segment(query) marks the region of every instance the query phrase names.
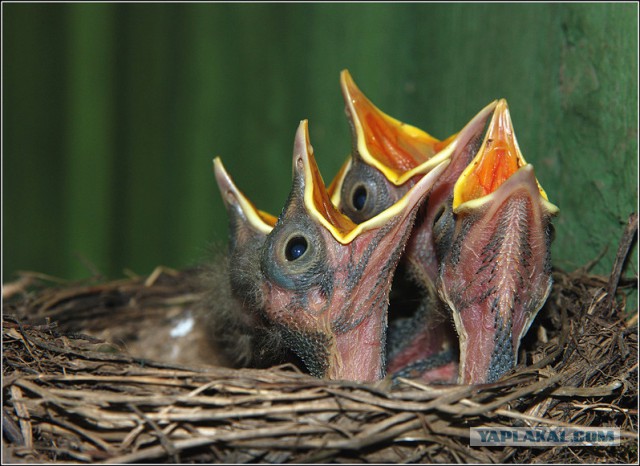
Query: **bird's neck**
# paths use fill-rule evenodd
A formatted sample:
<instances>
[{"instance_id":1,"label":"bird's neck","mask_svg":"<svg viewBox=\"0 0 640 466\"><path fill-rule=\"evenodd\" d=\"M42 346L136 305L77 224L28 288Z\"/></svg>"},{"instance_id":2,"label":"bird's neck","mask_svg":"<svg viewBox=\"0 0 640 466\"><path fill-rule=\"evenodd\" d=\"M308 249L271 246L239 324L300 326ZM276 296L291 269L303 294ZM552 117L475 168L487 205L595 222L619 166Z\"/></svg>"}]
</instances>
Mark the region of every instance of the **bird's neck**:
<instances>
[{"instance_id":1,"label":"bird's neck","mask_svg":"<svg viewBox=\"0 0 640 466\"><path fill-rule=\"evenodd\" d=\"M363 382L370 382L380 380L385 376L386 366L384 347L386 342L386 331L387 323L386 312L375 310L378 312L372 312L355 327L348 332L334 334L334 344L331 352L329 365L326 376L330 379L337 380L353 380ZM385 308L387 304L382 304Z\"/></svg>"}]
</instances>

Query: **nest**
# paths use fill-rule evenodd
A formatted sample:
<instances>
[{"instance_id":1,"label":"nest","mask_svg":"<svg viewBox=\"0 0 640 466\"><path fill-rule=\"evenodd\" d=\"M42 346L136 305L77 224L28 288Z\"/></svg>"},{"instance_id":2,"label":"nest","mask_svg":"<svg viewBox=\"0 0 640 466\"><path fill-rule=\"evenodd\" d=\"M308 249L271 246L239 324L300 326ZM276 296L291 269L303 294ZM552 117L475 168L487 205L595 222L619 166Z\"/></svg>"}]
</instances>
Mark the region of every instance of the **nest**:
<instances>
[{"instance_id":1,"label":"nest","mask_svg":"<svg viewBox=\"0 0 640 466\"><path fill-rule=\"evenodd\" d=\"M201 296L191 270L175 271L159 269L148 277L135 277L113 282L55 285L35 274L22 274L19 280L4 287L3 322L3 454L5 462L234 462L479 462L632 463L637 461L638 334L636 313L628 315L625 296L637 287L637 278L622 278L623 264L636 236L637 219L634 215L625 231L611 276L590 275L585 268L571 273L555 270L553 290L523 344L517 370L496 383L478 386L427 385L402 378L393 386L388 379L373 385L315 379L291 365L262 369L233 369L220 366L206 345L206 327L192 311ZM621 445L613 447L469 447L470 426L540 426L615 427L621 429ZM183 341L171 333L177 322L188 322L202 333L199 337L189 336Z\"/></svg>"}]
</instances>

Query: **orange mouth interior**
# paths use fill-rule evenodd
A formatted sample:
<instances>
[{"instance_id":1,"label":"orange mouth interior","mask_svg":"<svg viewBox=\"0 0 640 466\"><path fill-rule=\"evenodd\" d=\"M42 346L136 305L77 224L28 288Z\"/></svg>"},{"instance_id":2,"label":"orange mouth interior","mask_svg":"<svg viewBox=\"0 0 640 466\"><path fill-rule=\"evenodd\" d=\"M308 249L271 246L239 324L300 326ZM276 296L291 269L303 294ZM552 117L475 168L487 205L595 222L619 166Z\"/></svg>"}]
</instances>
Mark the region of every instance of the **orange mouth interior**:
<instances>
[{"instance_id":1,"label":"orange mouth interior","mask_svg":"<svg viewBox=\"0 0 640 466\"><path fill-rule=\"evenodd\" d=\"M312 200L313 206L318 213L337 231L340 236L344 237L356 227L356 224L337 210L331 201L323 180L311 151L309 155L310 163L308 169L307 176L312 178L306 182L311 184L312 193Z\"/></svg>"},{"instance_id":2,"label":"orange mouth interior","mask_svg":"<svg viewBox=\"0 0 640 466\"><path fill-rule=\"evenodd\" d=\"M370 155L380 163L397 173L403 173L412 169L429 159L447 145L419 129L399 121L387 115L376 107L360 90L355 84L349 73L345 70L342 74L342 86L351 112L356 114L351 116L360 123L365 145Z\"/></svg>"},{"instance_id":3,"label":"orange mouth interior","mask_svg":"<svg viewBox=\"0 0 640 466\"><path fill-rule=\"evenodd\" d=\"M478 199L494 192L521 167L526 163L518 148L507 106L505 101L501 101L498 105L482 145L476 156L462 174L456 187L454 207L471 200Z\"/></svg>"}]
</instances>

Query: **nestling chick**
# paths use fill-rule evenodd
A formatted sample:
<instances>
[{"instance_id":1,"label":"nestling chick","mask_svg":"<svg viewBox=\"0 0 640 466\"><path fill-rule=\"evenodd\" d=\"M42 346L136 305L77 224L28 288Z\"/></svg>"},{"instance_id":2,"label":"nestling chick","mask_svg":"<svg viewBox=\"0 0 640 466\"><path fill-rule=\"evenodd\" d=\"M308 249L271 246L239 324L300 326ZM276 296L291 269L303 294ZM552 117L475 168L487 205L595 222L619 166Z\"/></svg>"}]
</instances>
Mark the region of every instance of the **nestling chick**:
<instances>
[{"instance_id":1,"label":"nestling chick","mask_svg":"<svg viewBox=\"0 0 640 466\"><path fill-rule=\"evenodd\" d=\"M483 142L476 156L461 175L455 185L451 212L445 212L434 227L441 263L438 284L439 293L451 310L460 339L460 364L459 383L471 384L495 381L515 366L519 344L549 294L551 287L550 247L552 238L551 218L558 213L558 208L549 202L546 194L537 181L532 166L526 163L519 149L506 102L503 98L497 106Z\"/></svg>"},{"instance_id":2,"label":"nestling chick","mask_svg":"<svg viewBox=\"0 0 640 466\"><path fill-rule=\"evenodd\" d=\"M438 274L438 265L432 229L434 223L451 204L453 185L478 149L488 120L495 108L496 102L492 102L474 117L460 132L441 142L419 129L401 122L385 114L365 97L346 70L341 73L341 83L346 112L352 131L353 145L351 155L330 187L333 202L347 215L356 222L363 221L393 202L414 184L437 163L448 158L451 162L439 177L419 212L403 258L414 282L420 289L421 301L412 319L401 319L391 327L389 371L405 374L409 367L413 375L420 375L425 381L455 379L457 368L454 359L458 343L453 325L444 311L435 291L435 284ZM445 367L432 367L431 357L444 362L437 354L448 353L452 359ZM425 368L422 374L417 368Z\"/></svg>"},{"instance_id":3,"label":"nestling chick","mask_svg":"<svg viewBox=\"0 0 640 466\"><path fill-rule=\"evenodd\" d=\"M207 325L213 347L225 357L227 365L233 367L267 367L295 359L284 344L282 336L279 331L270 324L258 310L262 307L262 294L257 285L260 280L260 268L256 258L263 246L268 233L273 229L277 219L264 212L258 211L236 186L222 165L221 161L217 157L214 161L214 173L229 217L229 240L226 252L214 252L207 265L203 265L200 280L200 288L205 290L205 297L202 303L208 313Z\"/></svg>"},{"instance_id":4,"label":"nestling chick","mask_svg":"<svg viewBox=\"0 0 640 466\"><path fill-rule=\"evenodd\" d=\"M271 219L233 191L221 188L222 194L232 200L227 203L243 213L235 217L252 224L250 229L239 228L241 237L251 239L252 245L241 252L245 264L253 264L249 273L231 274L231 287L238 296L246 295L246 305L273 327L282 338L283 343L300 357L309 371L317 377L363 381L374 381L384 377L386 368L385 357L388 297L392 277L409 235L416 211L446 164L441 163L396 202L370 220L358 225L336 210L331 202L317 167L308 136L307 122L302 121L296 133L293 162L293 186L282 213L274 226ZM232 245L247 244L237 238L232 240ZM216 161L216 172L221 172L221 163ZM238 229L232 225L232 233Z\"/></svg>"}]
</instances>

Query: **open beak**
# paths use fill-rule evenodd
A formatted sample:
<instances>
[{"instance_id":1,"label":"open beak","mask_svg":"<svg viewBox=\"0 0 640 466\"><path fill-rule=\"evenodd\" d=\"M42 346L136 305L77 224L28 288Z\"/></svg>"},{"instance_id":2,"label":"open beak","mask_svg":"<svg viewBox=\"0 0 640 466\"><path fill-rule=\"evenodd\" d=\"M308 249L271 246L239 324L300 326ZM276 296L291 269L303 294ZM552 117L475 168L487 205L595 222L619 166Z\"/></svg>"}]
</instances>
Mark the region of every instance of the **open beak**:
<instances>
[{"instance_id":1,"label":"open beak","mask_svg":"<svg viewBox=\"0 0 640 466\"><path fill-rule=\"evenodd\" d=\"M344 69L341 73L341 87L345 104L345 111L351 127L353 144L352 153L330 186L329 191L335 205L339 205L342 180L354 158L380 171L388 181L397 186L401 185L416 175L415 168L421 165L421 173L424 174L446 159L446 156L435 157L454 137L441 141L418 128L402 122L384 113L371 102L356 85L348 71Z\"/></svg>"},{"instance_id":2,"label":"open beak","mask_svg":"<svg viewBox=\"0 0 640 466\"><path fill-rule=\"evenodd\" d=\"M546 194L537 181L532 166L527 164L518 147L506 101L502 98L498 103L483 142L476 156L462 173L454 186L452 206L455 217L455 224L450 246L442 262L438 284L439 293L451 309L460 340L460 365L459 382L468 384L494 382L515 366L520 342L551 290L550 246L551 242L551 218L558 213L558 208L549 202Z\"/></svg>"},{"instance_id":3,"label":"open beak","mask_svg":"<svg viewBox=\"0 0 640 466\"><path fill-rule=\"evenodd\" d=\"M229 218L228 247L228 278L232 296L237 299L237 305L231 306L229 314L220 317L221 321L235 322L230 326L239 326L240 322L246 328L246 334L260 334L263 330L256 312L263 304L264 300L259 287L260 277L260 271L257 265L259 254L263 247L268 234L272 231L277 220L274 216L259 210L244 195L237 187L227 172L220 158L216 157L213 162L215 177ZM225 305L216 305L215 309L226 309ZM258 350L254 354L261 354Z\"/></svg>"},{"instance_id":4,"label":"open beak","mask_svg":"<svg viewBox=\"0 0 640 466\"><path fill-rule=\"evenodd\" d=\"M329 186L332 202L341 211L357 223L365 221L394 203L419 179L444 160L450 160L450 164L435 183L419 215L419 220L407 245L406 258L414 275L430 290L434 289L438 271L438 263L433 236L434 221L442 216L441 223L452 218L451 199L454 185L462 172L476 154L487 124L497 105L497 101L490 102L466 124L461 131L442 141L413 126L401 122L385 114L372 104L355 84L348 71L341 72L341 83L346 112L352 130L353 152ZM441 228L437 234L448 236L450 228ZM444 247L451 238L447 237L438 242Z\"/></svg>"},{"instance_id":5,"label":"open beak","mask_svg":"<svg viewBox=\"0 0 640 466\"><path fill-rule=\"evenodd\" d=\"M457 378L458 368L457 361L439 366L433 365L433 361L438 361L442 354L455 352L454 347L458 347L458 341L453 324L448 318L441 318L447 313L442 304L436 297L436 285L439 263L436 245L441 249L446 250L448 224L453 224L452 201L454 184L461 173L475 155L481 143L487 123L496 108L496 100L483 109L462 129L445 149L449 154L450 163L439 177L422 207L410 238L405 251L405 260L413 277L428 291L426 296L413 317L411 326L406 326L402 336L403 341L390 356L389 371L398 374L410 373L428 382L435 380L453 382Z\"/></svg>"},{"instance_id":6,"label":"open beak","mask_svg":"<svg viewBox=\"0 0 640 466\"><path fill-rule=\"evenodd\" d=\"M274 216L256 208L254 204L246 198L242 192L237 188L221 161L220 157L216 157L213 161L214 171L215 177L224 203L230 218L230 237L233 243L248 235L253 235L257 234L266 236L273 228L277 220Z\"/></svg>"},{"instance_id":7,"label":"open beak","mask_svg":"<svg viewBox=\"0 0 640 466\"><path fill-rule=\"evenodd\" d=\"M416 227L407 247L406 257L414 274L420 278L422 283L430 290L434 290L438 274L439 260L438 246L442 249L448 249L450 238L450 226L453 222L452 203L452 193L456 182L465 168L477 153L489 119L496 109L497 101L493 101L476 114L455 136L451 142L443 149L440 156L446 156L451 162L436 182L422 210L421 221ZM423 171L422 167L418 166L415 171Z\"/></svg>"},{"instance_id":8,"label":"open beak","mask_svg":"<svg viewBox=\"0 0 640 466\"><path fill-rule=\"evenodd\" d=\"M487 124L497 105L497 101L493 101L474 116L459 133L440 141L419 129L401 122L385 114L372 104L354 83L347 70L341 73L341 83L346 112L352 131L353 151L329 188L333 203L355 222L364 222L394 203L423 176L444 160L449 160L450 164L441 173L423 204L405 250L404 259L409 266L410 274L430 296L435 295L435 284L438 274L438 264L433 228L436 220L447 224L438 230L438 235L445 237L439 244L443 245L451 238L447 237L453 217L451 206L453 187L460 174L476 154L482 140ZM455 331L450 321L440 319L434 301L425 296L426 303L422 303L407 331L402 332L402 343L390 354L389 371L401 373L408 367L423 367L417 361L427 361L447 347L457 346ZM426 368L419 376L430 381L435 371ZM441 373L441 367L434 370Z\"/></svg>"},{"instance_id":9,"label":"open beak","mask_svg":"<svg viewBox=\"0 0 640 466\"><path fill-rule=\"evenodd\" d=\"M283 331L284 339L305 363L312 374L333 379L373 381L385 376L386 315L392 277L407 240L418 208L447 162L435 167L393 205L361 224L356 224L334 207L319 172L309 140L307 121L302 121L297 131L294 146L292 189L284 209L273 229L267 236L260 260L263 277L264 314Z\"/></svg>"}]
</instances>

